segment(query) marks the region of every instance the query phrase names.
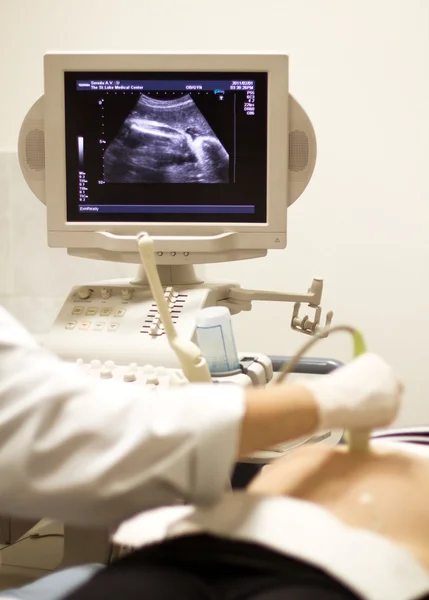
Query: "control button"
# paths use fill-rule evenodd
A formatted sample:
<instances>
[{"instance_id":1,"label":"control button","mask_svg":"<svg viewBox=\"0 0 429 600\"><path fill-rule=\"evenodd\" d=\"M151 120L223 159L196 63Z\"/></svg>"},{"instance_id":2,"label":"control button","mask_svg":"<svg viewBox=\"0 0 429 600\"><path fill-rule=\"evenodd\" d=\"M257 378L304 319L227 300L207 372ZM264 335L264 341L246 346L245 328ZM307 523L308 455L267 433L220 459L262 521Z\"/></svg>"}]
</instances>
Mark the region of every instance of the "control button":
<instances>
[{"instance_id":1,"label":"control button","mask_svg":"<svg viewBox=\"0 0 429 600\"><path fill-rule=\"evenodd\" d=\"M132 372L137 372L138 367L137 363L131 363L129 366L129 371Z\"/></svg>"},{"instance_id":2,"label":"control button","mask_svg":"<svg viewBox=\"0 0 429 600\"><path fill-rule=\"evenodd\" d=\"M137 377L135 372L133 371L127 371L129 372L125 373L123 378L124 382L132 382L136 381Z\"/></svg>"},{"instance_id":3,"label":"control button","mask_svg":"<svg viewBox=\"0 0 429 600\"><path fill-rule=\"evenodd\" d=\"M80 330L88 330L90 327L91 323L89 322L82 322L80 325Z\"/></svg>"},{"instance_id":4,"label":"control button","mask_svg":"<svg viewBox=\"0 0 429 600\"><path fill-rule=\"evenodd\" d=\"M146 384L151 385L155 385L155 386L159 384L159 380L157 375L153 374L151 374L146 377Z\"/></svg>"},{"instance_id":5,"label":"control button","mask_svg":"<svg viewBox=\"0 0 429 600\"><path fill-rule=\"evenodd\" d=\"M100 322L98 322L93 325L93 330L96 331L100 331L104 328L105 324L106 323Z\"/></svg>"},{"instance_id":6,"label":"control button","mask_svg":"<svg viewBox=\"0 0 429 600\"><path fill-rule=\"evenodd\" d=\"M107 360L104 364L104 365L107 369L111 369L111 370L115 368L115 364L114 361L110 360Z\"/></svg>"},{"instance_id":7,"label":"control button","mask_svg":"<svg viewBox=\"0 0 429 600\"><path fill-rule=\"evenodd\" d=\"M106 287L102 287L100 293L102 299L109 299L111 295L111 289Z\"/></svg>"},{"instance_id":8,"label":"control button","mask_svg":"<svg viewBox=\"0 0 429 600\"><path fill-rule=\"evenodd\" d=\"M81 315L83 312L83 307L77 306L75 306L72 311L72 315Z\"/></svg>"},{"instance_id":9,"label":"control button","mask_svg":"<svg viewBox=\"0 0 429 600\"><path fill-rule=\"evenodd\" d=\"M82 358L78 358L76 361L76 364L80 366L83 366L84 364L84 360Z\"/></svg>"},{"instance_id":10,"label":"control button","mask_svg":"<svg viewBox=\"0 0 429 600\"><path fill-rule=\"evenodd\" d=\"M188 257L189 256L189 252L185 252L183 253L185 257Z\"/></svg>"},{"instance_id":11,"label":"control button","mask_svg":"<svg viewBox=\"0 0 429 600\"><path fill-rule=\"evenodd\" d=\"M89 288L80 288L77 292L78 297L84 300L90 298L91 294L92 296L92 290Z\"/></svg>"},{"instance_id":12,"label":"control button","mask_svg":"<svg viewBox=\"0 0 429 600\"><path fill-rule=\"evenodd\" d=\"M168 372L166 368L164 367L159 367L155 369L155 372L158 377L164 377L168 375Z\"/></svg>"},{"instance_id":13,"label":"control button","mask_svg":"<svg viewBox=\"0 0 429 600\"><path fill-rule=\"evenodd\" d=\"M97 359L93 359L90 364L92 369L99 369L101 366L101 361Z\"/></svg>"},{"instance_id":14,"label":"control button","mask_svg":"<svg viewBox=\"0 0 429 600\"><path fill-rule=\"evenodd\" d=\"M154 372L154 368L152 365L146 364L148 365L143 366L142 371L142 373L146 375L148 374L152 374Z\"/></svg>"},{"instance_id":15,"label":"control button","mask_svg":"<svg viewBox=\"0 0 429 600\"><path fill-rule=\"evenodd\" d=\"M173 297L173 295L174 291L172 287L167 287L164 292L164 298L168 301L170 301Z\"/></svg>"},{"instance_id":16,"label":"control button","mask_svg":"<svg viewBox=\"0 0 429 600\"><path fill-rule=\"evenodd\" d=\"M112 309L110 308L104 307L106 308L102 308L100 312L100 316L109 316L111 313Z\"/></svg>"},{"instance_id":17,"label":"control button","mask_svg":"<svg viewBox=\"0 0 429 600\"><path fill-rule=\"evenodd\" d=\"M65 328L67 330L73 330L75 327L77 323L76 321L71 321L66 323Z\"/></svg>"},{"instance_id":18,"label":"control button","mask_svg":"<svg viewBox=\"0 0 429 600\"><path fill-rule=\"evenodd\" d=\"M157 255L161 257L162 255L163 257L163 252L162 251L158 251L157 254Z\"/></svg>"},{"instance_id":19,"label":"control button","mask_svg":"<svg viewBox=\"0 0 429 600\"><path fill-rule=\"evenodd\" d=\"M86 311L86 316L95 316L97 314L98 310L96 307L89 307Z\"/></svg>"},{"instance_id":20,"label":"control button","mask_svg":"<svg viewBox=\"0 0 429 600\"><path fill-rule=\"evenodd\" d=\"M170 256L174 256L172 257L176 256L176 252L172 251L174 252L170 252Z\"/></svg>"},{"instance_id":21,"label":"control button","mask_svg":"<svg viewBox=\"0 0 429 600\"><path fill-rule=\"evenodd\" d=\"M118 330L120 324L118 323L113 322L108 324L108 331L113 332Z\"/></svg>"},{"instance_id":22,"label":"control button","mask_svg":"<svg viewBox=\"0 0 429 600\"><path fill-rule=\"evenodd\" d=\"M133 290L130 288L122 288L121 293L122 298L125 300L130 300L132 296Z\"/></svg>"},{"instance_id":23,"label":"control button","mask_svg":"<svg viewBox=\"0 0 429 600\"><path fill-rule=\"evenodd\" d=\"M169 382L170 386L175 386L182 385L188 383L187 379L185 377L181 371L174 371L170 373Z\"/></svg>"},{"instance_id":24,"label":"control button","mask_svg":"<svg viewBox=\"0 0 429 600\"><path fill-rule=\"evenodd\" d=\"M114 314L115 317L121 317L125 314L126 310L121 308L119 309L117 309Z\"/></svg>"},{"instance_id":25,"label":"control button","mask_svg":"<svg viewBox=\"0 0 429 600\"><path fill-rule=\"evenodd\" d=\"M100 371L100 378L103 379L108 379L113 378L113 374L111 370L105 367L102 367Z\"/></svg>"}]
</instances>

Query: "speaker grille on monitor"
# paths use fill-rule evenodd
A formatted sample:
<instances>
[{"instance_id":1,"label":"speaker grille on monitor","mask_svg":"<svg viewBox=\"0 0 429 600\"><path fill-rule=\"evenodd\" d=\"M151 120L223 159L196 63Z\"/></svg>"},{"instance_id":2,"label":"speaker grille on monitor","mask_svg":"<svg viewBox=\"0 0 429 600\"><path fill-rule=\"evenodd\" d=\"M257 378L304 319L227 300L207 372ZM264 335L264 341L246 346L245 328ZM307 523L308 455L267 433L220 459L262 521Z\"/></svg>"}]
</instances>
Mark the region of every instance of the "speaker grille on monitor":
<instances>
[{"instance_id":1,"label":"speaker grille on monitor","mask_svg":"<svg viewBox=\"0 0 429 600\"><path fill-rule=\"evenodd\" d=\"M43 95L32 106L25 117L19 133L18 148L19 161L22 173L28 185L32 191L41 202L45 203L45 163L44 106Z\"/></svg>"},{"instance_id":2,"label":"speaker grille on monitor","mask_svg":"<svg viewBox=\"0 0 429 600\"><path fill-rule=\"evenodd\" d=\"M289 170L295 172L300 172L305 170L308 164L309 156L309 143L307 135L304 131L298 130L294 130L289 133Z\"/></svg>"},{"instance_id":3,"label":"speaker grille on monitor","mask_svg":"<svg viewBox=\"0 0 429 600\"><path fill-rule=\"evenodd\" d=\"M43 171L45 167L45 156L44 135L44 131L38 128L33 128L28 131L25 140L25 159L27 164L30 169L37 172Z\"/></svg>"}]
</instances>

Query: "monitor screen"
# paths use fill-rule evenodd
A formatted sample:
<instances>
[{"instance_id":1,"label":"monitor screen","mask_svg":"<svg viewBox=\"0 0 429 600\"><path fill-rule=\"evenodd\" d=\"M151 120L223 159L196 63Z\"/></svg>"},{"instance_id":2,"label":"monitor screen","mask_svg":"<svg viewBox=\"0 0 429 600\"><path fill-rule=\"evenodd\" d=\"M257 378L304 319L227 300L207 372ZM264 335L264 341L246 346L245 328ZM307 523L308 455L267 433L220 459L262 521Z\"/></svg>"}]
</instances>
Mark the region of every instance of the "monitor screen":
<instances>
[{"instance_id":1,"label":"monitor screen","mask_svg":"<svg viewBox=\"0 0 429 600\"><path fill-rule=\"evenodd\" d=\"M67 183L67 222L118 222L265 223L267 219L267 132L268 74L244 72L65 72L66 175Z\"/></svg>"}]
</instances>

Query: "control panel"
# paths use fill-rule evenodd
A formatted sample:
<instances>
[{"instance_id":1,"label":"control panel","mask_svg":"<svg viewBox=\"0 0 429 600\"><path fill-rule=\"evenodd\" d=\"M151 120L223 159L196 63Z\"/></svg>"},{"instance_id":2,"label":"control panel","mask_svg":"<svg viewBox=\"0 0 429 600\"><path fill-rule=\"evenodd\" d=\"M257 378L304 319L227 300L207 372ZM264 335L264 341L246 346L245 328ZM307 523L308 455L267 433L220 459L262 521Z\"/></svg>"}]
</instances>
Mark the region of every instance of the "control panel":
<instances>
[{"instance_id":1,"label":"control panel","mask_svg":"<svg viewBox=\"0 0 429 600\"><path fill-rule=\"evenodd\" d=\"M147 390L158 391L169 387L188 383L181 370L163 367L157 367L148 364L140 366L135 363L124 365L117 364L112 360L102 361L98 359L93 359L87 364L82 358L78 358L76 362L91 379L116 380L143 387ZM272 377L272 368L270 359L263 355L242 355L240 362L242 372L237 374L224 377L213 378L213 383L232 383L244 386L268 384Z\"/></svg>"},{"instance_id":2,"label":"control panel","mask_svg":"<svg viewBox=\"0 0 429 600\"><path fill-rule=\"evenodd\" d=\"M88 364L94 359L102 361L113 360L118 364L136 363L139 367L148 363L156 367L178 368L179 364L176 356L169 346L157 308L148 286L133 285L127 280L110 280L73 288L65 302L44 342L45 346L65 360L72 361L79 357ZM195 317L202 308L216 304L218 298L224 297L228 290L218 286L214 289L196 286L194 287L164 287L164 293L174 325L180 337L195 341L196 324Z\"/></svg>"},{"instance_id":3,"label":"control panel","mask_svg":"<svg viewBox=\"0 0 429 600\"><path fill-rule=\"evenodd\" d=\"M127 280L110 280L73 288L64 303L50 331L44 339L44 346L68 362L78 362L90 378L112 379L156 389L186 383L175 353L170 347L157 307L149 287L131 283ZM182 339L196 341L196 316L201 309L214 305L228 293L229 286L218 285L211 287L190 286L164 287L164 293L175 328ZM266 356L258 353L239 353L240 372L233 375L212 378L217 383L236 383L242 385L265 385L273 379L272 361Z\"/></svg>"}]
</instances>

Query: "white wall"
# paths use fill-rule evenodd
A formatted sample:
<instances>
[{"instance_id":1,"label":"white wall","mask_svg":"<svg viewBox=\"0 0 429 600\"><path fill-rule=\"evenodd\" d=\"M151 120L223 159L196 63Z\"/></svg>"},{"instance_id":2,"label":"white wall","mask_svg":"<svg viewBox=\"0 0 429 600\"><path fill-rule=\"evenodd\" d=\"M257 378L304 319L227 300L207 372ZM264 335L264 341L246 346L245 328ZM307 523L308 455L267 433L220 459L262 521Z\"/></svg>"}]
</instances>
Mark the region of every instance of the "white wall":
<instances>
[{"instance_id":1,"label":"white wall","mask_svg":"<svg viewBox=\"0 0 429 600\"><path fill-rule=\"evenodd\" d=\"M219 0L215 3L202 0L76 0L67 3L56 0L2 0L0 10L0 80L2 86L0 124L0 299L34 330L43 332L69 286L84 279L116 275L119 267L69 259L63 251L47 249L44 240L44 208L26 190L19 173L14 153L20 123L29 105L42 93L42 54L47 50L184 50L283 51L291 55L290 90L307 109L315 125L319 146L318 166L308 191L289 212L289 248L260 261L207 267L212 277L230 277L246 286L286 290L306 288L315 274L326 278L325 306L336 311L336 321L353 323L363 329L370 347L393 363L407 382L407 397L400 423L429 422L429 348L425 338L428 325L429 283L427 268L429 261L429 182L427 177L429 156L429 2L422 0ZM304 339L289 331L290 307L266 303L235 319L239 348L274 353L291 353ZM349 340L339 336L323 342L315 353L349 360Z\"/></svg>"}]
</instances>

